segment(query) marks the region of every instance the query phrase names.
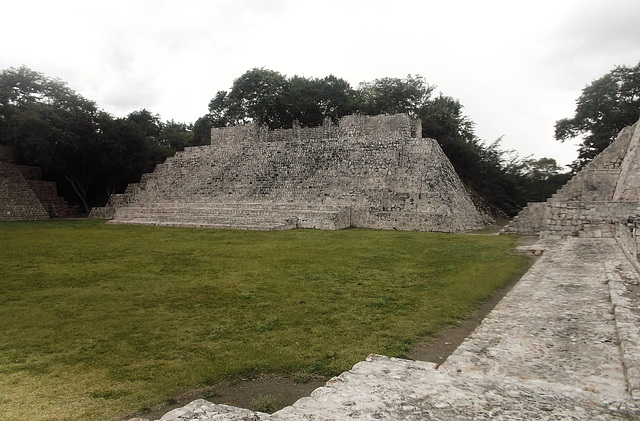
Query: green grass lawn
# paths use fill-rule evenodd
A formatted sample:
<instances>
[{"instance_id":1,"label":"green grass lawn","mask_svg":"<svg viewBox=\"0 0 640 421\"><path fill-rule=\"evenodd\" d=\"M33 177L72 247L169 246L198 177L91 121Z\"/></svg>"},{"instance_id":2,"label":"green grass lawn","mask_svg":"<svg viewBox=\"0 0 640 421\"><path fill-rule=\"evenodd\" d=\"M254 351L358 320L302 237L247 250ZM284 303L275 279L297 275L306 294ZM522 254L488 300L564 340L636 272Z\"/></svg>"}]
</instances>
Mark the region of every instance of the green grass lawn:
<instances>
[{"instance_id":1,"label":"green grass lawn","mask_svg":"<svg viewBox=\"0 0 640 421\"><path fill-rule=\"evenodd\" d=\"M286 374L300 378L313 374L331 376L347 369L371 353L403 357L415 343L466 317L478 303L526 269L527 258L507 253L515 241L514 237L369 230L253 232L106 225L103 221L0 222L0 420L108 420L165 402L188 390L229 379L268 373Z\"/></svg>"}]
</instances>

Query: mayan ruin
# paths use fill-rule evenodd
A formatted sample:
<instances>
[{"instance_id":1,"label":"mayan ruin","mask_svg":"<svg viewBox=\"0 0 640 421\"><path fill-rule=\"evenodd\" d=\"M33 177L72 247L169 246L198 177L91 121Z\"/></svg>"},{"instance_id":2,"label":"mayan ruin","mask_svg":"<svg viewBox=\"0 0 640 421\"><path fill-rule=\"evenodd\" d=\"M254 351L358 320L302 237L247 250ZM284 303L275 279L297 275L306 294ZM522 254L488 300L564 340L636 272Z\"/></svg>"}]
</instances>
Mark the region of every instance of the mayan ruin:
<instances>
[{"instance_id":1,"label":"mayan ruin","mask_svg":"<svg viewBox=\"0 0 640 421\"><path fill-rule=\"evenodd\" d=\"M638 313L640 302L637 226L636 218L640 210L640 173L637 159L640 123L621 131L616 141L547 202L531 204L501 232L542 237L534 244L517 247L519 252L539 256L531 268L445 361L439 363L387 357L373 354L293 404L271 414L214 403L200 399L166 413L159 421L251 420L399 419L414 420L489 419L515 420L532 419L590 419L607 420L638 419L640 413L640 327Z\"/></svg>"},{"instance_id":2,"label":"mayan ruin","mask_svg":"<svg viewBox=\"0 0 640 421\"><path fill-rule=\"evenodd\" d=\"M558 239L569 237L596 238L616 238L634 256L638 255L635 235L638 215L640 215L640 122L622 130L615 141L610 145L554 195L545 202L531 203L502 230L502 234L538 235L543 238Z\"/></svg>"},{"instance_id":3,"label":"mayan ruin","mask_svg":"<svg viewBox=\"0 0 640 421\"><path fill-rule=\"evenodd\" d=\"M93 216L113 217L112 223L268 230L299 228L340 229L349 227L452 232L466 232L483 228L491 218L477 210L465 188L436 141L422 138L421 122L399 114L390 116L346 116L335 125L328 119L322 127L305 128L294 125L292 129L272 130L251 124L243 126L212 129L211 145L188 148L158 165L152 174L145 174L138 184L130 185L123 195L112 195L106 208L94 211Z\"/></svg>"},{"instance_id":4,"label":"mayan ruin","mask_svg":"<svg viewBox=\"0 0 640 421\"><path fill-rule=\"evenodd\" d=\"M60 217L69 217L77 215L76 209L70 207L64 199L58 196L55 182L42 180L42 172L40 168L31 166L16 165L13 148L0 145L0 221L19 220L39 220Z\"/></svg>"}]
</instances>

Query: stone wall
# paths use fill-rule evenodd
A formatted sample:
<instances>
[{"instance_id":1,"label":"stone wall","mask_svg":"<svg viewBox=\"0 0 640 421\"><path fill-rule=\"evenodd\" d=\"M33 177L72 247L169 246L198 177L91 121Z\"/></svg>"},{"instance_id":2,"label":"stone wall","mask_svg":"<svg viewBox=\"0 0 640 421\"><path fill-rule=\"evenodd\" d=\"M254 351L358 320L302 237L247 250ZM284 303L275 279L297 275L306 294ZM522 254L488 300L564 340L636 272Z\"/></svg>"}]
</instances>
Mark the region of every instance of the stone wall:
<instances>
[{"instance_id":1,"label":"stone wall","mask_svg":"<svg viewBox=\"0 0 640 421\"><path fill-rule=\"evenodd\" d=\"M614 238L615 233L615 225L627 220L631 216L640 215L640 147L640 124L637 123L622 130L615 141L549 199L545 202L529 204L502 232L508 234L533 235L541 234L544 238L573 236Z\"/></svg>"},{"instance_id":2,"label":"stone wall","mask_svg":"<svg viewBox=\"0 0 640 421\"><path fill-rule=\"evenodd\" d=\"M334 125L328 119L322 127L303 128L296 125L291 129L272 131L253 125L213 129L211 145L186 149L156 167L154 174L145 174L139 183L128 186L124 195L110 197L110 209L98 211L102 215L114 215L113 223L130 223L260 229L310 228L337 229L348 227L456 232L463 232L482 228L489 218L476 209L450 163L435 140L421 138L421 123L402 114L391 116L347 116Z\"/></svg>"}]
</instances>

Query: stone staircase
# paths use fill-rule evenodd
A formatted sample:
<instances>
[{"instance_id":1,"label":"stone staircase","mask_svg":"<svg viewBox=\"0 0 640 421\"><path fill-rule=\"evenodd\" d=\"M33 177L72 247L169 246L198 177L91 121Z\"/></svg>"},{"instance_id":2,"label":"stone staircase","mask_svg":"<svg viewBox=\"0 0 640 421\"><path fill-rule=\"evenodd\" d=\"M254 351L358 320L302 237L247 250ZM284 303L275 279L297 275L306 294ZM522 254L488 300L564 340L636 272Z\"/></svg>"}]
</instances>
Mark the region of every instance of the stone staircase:
<instances>
[{"instance_id":1,"label":"stone staircase","mask_svg":"<svg viewBox=\"0 0 640 421\"><path fill-rule=\"evenodd\" d=\"M640 213L640 167L637 162L640 151L640 122L622 130L615 141L597 156L545 202L529 203L504 229L501 233L509 234L530 235L539 234L546 238L555 237L577 236L610 237L614 235L614 226L630 217Z\"/></svg>"},{"instance_id":2,"label":"stone staircase","mask_svg":"<svg viewBox=\"0 0 640 421\"><path fill-rule=\"evenodd\" d=\"M0 220L35 220L48 219L49 215L40 202L35 194L31 189L28 182L24 177L15 164L5 161L0 161Z\"/></svg>"},{"instance_id":3,"label":"stone staircase","mask_svg":"<svg viewBox=\"0 0 640 421\"><path fill-rule=\"evenodd\" d=\"M42 180L42 172L39 167L15 165L12 147L1 146L0 151L0 181L3 185L1 197L2 203L0 208L4 214L0 215L0 219L45 219L49 217L58 218L78 216L77 207L71 207L62 197L58 196L55 182Z\"/></svg>"},{"instance_id":4,"label":"stone staircase","mask_svg":"<svg viewBox=\"0 0 640 421\"><path fill-rule=\"evenodd\" d=\"M52 218L68 218L77 217L79 213L77 206L72 206L65 200L57 194L57 188L55 182L34 179L32 180L28 180L29 185L36 195L44 207Z\"/></svg>"},{"instance_id":5,"label":"stone staircase","mask_svg":"<svg viewBox=\"0 0 640 421\"><path fill-rule=\"evenodd\" d=\"M349 209L335 206L317 206L311 209L306 209L293 204L235 203L218 204L214 203L157 203L153 204L137 204L118 208L110 224L127 224L165 226L175 226L209 228L259 230L273 231L300 228L323 229L342 229L349 226L350 213Z\"/></svg>"}]
</instances>

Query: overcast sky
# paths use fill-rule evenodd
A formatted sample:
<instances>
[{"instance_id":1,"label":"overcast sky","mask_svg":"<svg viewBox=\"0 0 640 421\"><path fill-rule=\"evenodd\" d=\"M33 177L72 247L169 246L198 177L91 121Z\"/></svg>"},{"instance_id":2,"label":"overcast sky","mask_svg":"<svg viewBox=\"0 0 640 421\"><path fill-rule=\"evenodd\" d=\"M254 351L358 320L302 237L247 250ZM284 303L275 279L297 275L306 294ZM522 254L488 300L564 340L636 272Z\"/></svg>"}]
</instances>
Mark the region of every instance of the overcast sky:
<instances>
[{"instance_id":1,"label":"overcast sky","mask_svg":"<svg viewBox=\"0 0 640 421\"><path fill-rule=\"evenodd\" d=\"M559 143L553 139L554 121L572 116L582 88L619 65L635 66L640 60L640 0L541 0L524 2L512 0L181 0L133 0L87 1L4 1L0 29L0 70L23 65L68 83L69 87L118 117L143 108L159 114L163 120L193 122L207 112L207 104L217 91L230 89L234 80L248 70L263 67L289 76L324 77L331 74L346 79L353 87L376 78L421 75L440 92L460 100L466 115L476 123L476 134L488 143L503 135L503 149L514 149L520 156L551 157L566 165L576 158L576 143Z\"/></svg>"}]
</instances>

